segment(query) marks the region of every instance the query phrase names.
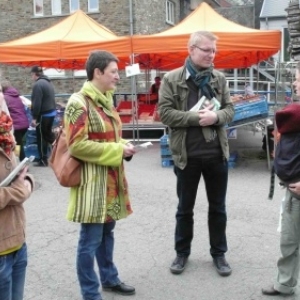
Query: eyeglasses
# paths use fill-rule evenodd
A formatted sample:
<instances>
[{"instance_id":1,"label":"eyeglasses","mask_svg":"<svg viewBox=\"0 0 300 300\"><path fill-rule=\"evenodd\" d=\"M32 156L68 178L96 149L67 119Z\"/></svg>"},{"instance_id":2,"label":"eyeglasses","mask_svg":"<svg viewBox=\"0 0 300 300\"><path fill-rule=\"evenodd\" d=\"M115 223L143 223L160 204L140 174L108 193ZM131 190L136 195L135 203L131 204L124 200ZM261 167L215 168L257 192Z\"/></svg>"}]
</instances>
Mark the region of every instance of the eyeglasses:
<instances>
[{"instance_id":1,"label":"eyeglasses","mask_svg":"<svg viewBox=\"0 0 300 300\"><path fill-rule=\"evenodd\" d=\"M194 45L192 46L202 51L207 54L212 54L210 53L215 54L216 53L216 49L204 49L200 47L196 46L198 45Z\"/></svg>"}]
</instances>

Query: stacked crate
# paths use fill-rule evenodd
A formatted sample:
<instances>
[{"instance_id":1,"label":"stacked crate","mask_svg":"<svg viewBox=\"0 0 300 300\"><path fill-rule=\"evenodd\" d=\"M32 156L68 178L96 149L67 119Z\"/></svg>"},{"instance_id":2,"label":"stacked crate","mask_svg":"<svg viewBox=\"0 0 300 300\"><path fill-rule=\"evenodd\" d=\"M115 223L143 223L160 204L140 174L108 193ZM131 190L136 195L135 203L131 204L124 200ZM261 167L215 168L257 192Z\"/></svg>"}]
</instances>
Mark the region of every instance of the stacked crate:
<instances>
[{"instance_id":1,"label":"stacked crate","mask_svg":"<svg viewBox=\"0 0 300 300\"><path fill-rule=\"evenodd\" d=\"M169 147L169 137L167 133L160 138L161 156L161 163L162 167L169 167L174 165L174 160L173 162L171 151ZM228 167L231 168L235 168L238 158L238 152L236 151L232 151L234 152L230 153L230 156L228 160Z\"/></svg>"},{"instance_id":2,"label":"stacked crate","mask_svg":"<svg viewBox=\"0 0 300 300\"><path fill-rule=\"evenodd\" d=\"M30 126L26 133L24 149L25 155L26 157L35 156L35 160L37 160L40 158L39 155L37 143L36 128ZM53 126L53 131L55 134L59 131L59 127L63 125L64 108L60 107L56 109L56 115L54 119ZM32 119L32 118L30 110L26 110L27 116L29 120L30 124ZM49 146L49 155L51 151L50 147Z\"/></svg>"},{"instance_id":3,"label":"stacked crate","mask_svg":"<svg viewBox=\"0 0 300 300\"><path fill-rule=\"evenodd\" d=\"M36 129L32 127L29 127L24 138L23 142L24 146L24 150L25 154L26 157L35 156L36 161L37 160L39 159L39 155L37 147L37 140L36 133ZM30 125L32 121L32 116L30 107L25 105L25 110L27 118L29 122Z\"/></svg>"},{"instance_id":4,"label":"stacked crate","mask_svg":"<svg viewBox=\"0 0 300 300\"><path fill-rule=\"evenodd\" d=\"M121 120L123 124L126 123L132 123L132 119L133 111L134 108L133 103L130 99L130 101L121 100L116 108L119 114Z\"/></svg>"},{"instance_id":5,"label":"stacked crate","mask_svg":"<svg viewBox=\"0 0 300 300\"><path fill-rule=\"evenodd\" d=\"M240 101L236 101L234 102L234 106L235 112L233 120L229 125L228 123L228 127L231 127L242 124L255 121L260 118L260 119L269 117L268 116L268 103L266 97L263 95L250 98L248 98Z\"/></svg>"},{"instance_id":6,"label":"stacked crate","mask_svg":"<svg viewBox=\"0 0 300 300\"><path fill-rule=\"evenodd\" d=\"M37 144L36 129L31 127L27 130L26 137L26 139L24 147L25 157L35 156L35 160L37 160L40 158L39 155Z\"/></svg>"},{"instance_id":7,"label":"stacked crate","mask_svg":"<svg viewBox=\"0 0 300 300\"><path fill-rule=\"evenodd\" d=\"M153 123L153 115L154 113L155 105L147 104L139 104L138 107L138 118L140 122L145 123Z\"/></svg>"},{"instance_id":8,"label":"stacked crate","mask_svg":"<svg viewBox=\"0 0 300 300\"><path fill-rule=\"evenodd\" d=\"M172 157L171 152L169 148L169 138L168 134L166 134L162 136L160 140L161 152L161 163L162 167L169 167L174 165L174 163Z\"/></svg>"},{"instance_id":9,"label":"stacked crate","mask_svg":"<svg viewBox=\"0 0 300 300\"><path fill-rule=\"evenodd\" d=\"M235 168L238 158L238 153L237 151L233 151L232 154L231 152L228 160L228 168Z\"/></svg>"},{"instance_id":10,"label":"stacked crate","mask_svg":"<svg viewBox=\"0 0 300 300\"><path fill-rule=\"evenodd\" d=\"M56 109L56 115L53 122L53 127L54 129L63 125L63 121L65 109L63 108L59 108L61 109Z\"/></svg>"}]
</instances>

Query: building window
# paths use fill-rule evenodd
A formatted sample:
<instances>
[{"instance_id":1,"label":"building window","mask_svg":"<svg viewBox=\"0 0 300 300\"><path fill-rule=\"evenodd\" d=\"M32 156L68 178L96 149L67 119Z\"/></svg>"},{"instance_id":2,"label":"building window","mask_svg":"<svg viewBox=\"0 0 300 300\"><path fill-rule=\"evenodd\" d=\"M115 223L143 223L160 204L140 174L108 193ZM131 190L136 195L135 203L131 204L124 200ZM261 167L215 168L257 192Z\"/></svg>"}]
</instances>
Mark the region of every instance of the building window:
<instances>
[{"instance_id":1,"label":"building window","mask_svg":"<svg viewBox=\"0 0 300 300\"><path fill-rule=\"evenodd\" d=\"M34 6L34 15L37 16L43 16L44 13L43 8L43 0L34 0L33 4Z\"/></svg>"},{"instance_id":2,"label":"building window","mask_svg":"<svg viewBox=\"0 0 300 300\"><path fill-rule=\"evenodd\" d=\"M75 12L77 9L78 11L80 7L79 6L79 0L70 0L70 13Z\"/></svg>"},{"instance_id":3,"label":"building window","mask_svg":"<svg viewBox=\"0 0 300 300\"><path fill-rule=\"evenodd\" d=\"M88 11L91 12L99 11L99 0L88 0Z\"/></svg>"},{"instance_id":4,"label":"building window","mask_svg":"<svg viewBox=\"0 0 300 300\"><path fill-rule=\"evenodd\" d=\"M61 13L61 0L54 0L50 1L52 2L52 15L60 15Z\"/></svg>"},{"instance_id":5,"label":"building window","mask_svg":"<svg viewBox=\"0 0 300 300\"><path fill-rule=\"evenodd\" d=\"M166 22L173 25L174 23L175 25L175 6L173 2L168 0L166 2Z\"/></svg>"}]
</instances>

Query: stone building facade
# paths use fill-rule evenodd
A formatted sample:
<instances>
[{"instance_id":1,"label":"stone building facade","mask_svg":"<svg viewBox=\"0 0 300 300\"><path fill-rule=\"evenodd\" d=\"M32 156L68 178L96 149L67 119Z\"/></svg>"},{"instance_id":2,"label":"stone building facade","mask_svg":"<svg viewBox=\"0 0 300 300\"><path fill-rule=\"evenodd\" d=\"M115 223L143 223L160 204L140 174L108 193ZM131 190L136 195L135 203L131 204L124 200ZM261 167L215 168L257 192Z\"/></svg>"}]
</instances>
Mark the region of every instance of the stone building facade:
<instances>
[{"instance_id":1,"label":"stone building facade","mask_svg":"<svg viewBox=\"0 0 300 300\"><path fill-rule=\"evenodd\" d=\"M172 26L171 22L167 21L167 7L166 2L171 2L171 8L173 9L172 18L174 25L191 12L191 3L195 4L202 2L201 0L105 0L94 1L90 0L59 0L55 2L59 4L60 14L53 16L53 0L32 0L6 1L0 0L0 42L4 42L24 37L31 34L41 31L55 24L70 14L71 7L70 3L79 5L79 8L96 21L108 28L116 34L120 36L129 35L132 27L133 34L151 34L165 30ZM15 87L19 90L21 94L30 94L32 85L30 73L30 68L24 68L0 64L0 75L2 79L6 78L10 80ZM86 77L75 77L72 70L66 70L63 77L53 77L52 80L58 94L64 93L68 94L78 90ZM245 6L242 13L238 13L237 9L241 12L241 8L235 7L218 9L221 14L234 21L249 27L254 27L254 10L253 6ZM119 91L130 92L130 83L121 72L121 83L118 89ZM43 15L35 15L36 9L35 5L43 3ZM91 4L98 5L98 10L91 12L88 11ZM206 2L216 7L216 0L211 0ZM132 11L132 20L130 20L130 11ZM130 10L130 3L132 6Z\"/></svg>"}]
</instances>

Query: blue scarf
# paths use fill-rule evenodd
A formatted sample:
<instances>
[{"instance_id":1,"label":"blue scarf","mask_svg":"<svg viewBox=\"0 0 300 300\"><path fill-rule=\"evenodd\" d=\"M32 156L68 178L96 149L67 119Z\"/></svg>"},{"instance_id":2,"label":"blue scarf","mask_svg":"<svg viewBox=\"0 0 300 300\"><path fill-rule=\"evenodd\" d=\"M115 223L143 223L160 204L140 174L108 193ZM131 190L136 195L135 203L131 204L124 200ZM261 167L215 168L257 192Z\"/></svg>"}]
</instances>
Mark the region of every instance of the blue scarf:
<instances>
[{"instance_id":1,"label":"blue scarf","mask_svg":"<svg viewBox=\"0 0 300 300\"><path fill-rule=\"evenodd\" d=\"M215 95L209 83L211 76L213 68L213 65L208 68L204 69L200 69L191 61L190 57L187 57L185 63L186 67L190 74L192 79L201 92L201 95L204 95L207 99L211 99L216 96Z\"/></svg>"},{"instance_id":2,"label":"blue scarf","mask_svg":"<svg viewBox=\"0 0 300 300\"><path fill-rule=\"evenodd\" d=\"M191 60L190 57L186 57L185 65L190 74L192 79L198 88L201 93L201 95L206 97L206 98L210 100L215 97L215 94L212 88L209 84L213 68L213 66L208 67L210 68L200 70L197 67ZM217 135L216 131L213 126L206 126L201 128L203 129L202 130L204 138L206 142L210 142L214 141Z\"/></svg>"}]
</instances>

